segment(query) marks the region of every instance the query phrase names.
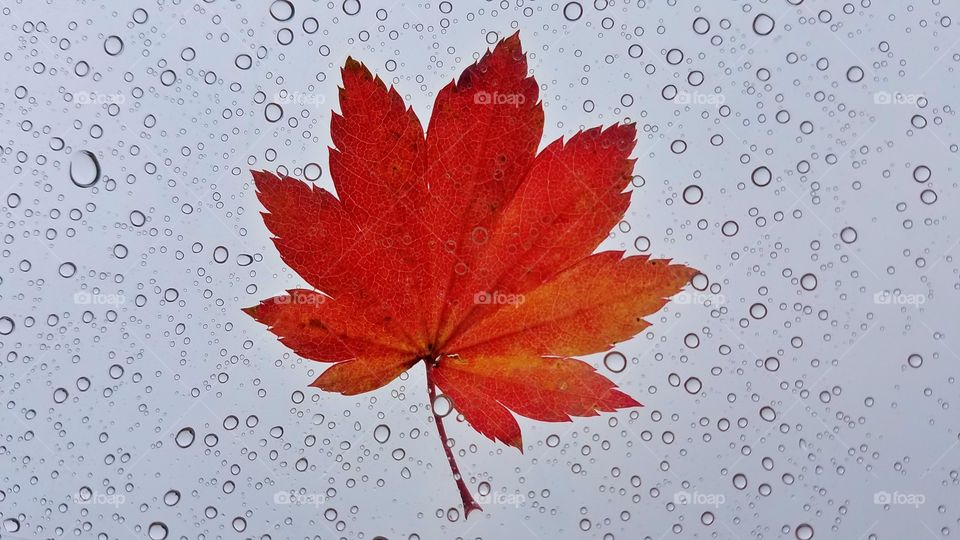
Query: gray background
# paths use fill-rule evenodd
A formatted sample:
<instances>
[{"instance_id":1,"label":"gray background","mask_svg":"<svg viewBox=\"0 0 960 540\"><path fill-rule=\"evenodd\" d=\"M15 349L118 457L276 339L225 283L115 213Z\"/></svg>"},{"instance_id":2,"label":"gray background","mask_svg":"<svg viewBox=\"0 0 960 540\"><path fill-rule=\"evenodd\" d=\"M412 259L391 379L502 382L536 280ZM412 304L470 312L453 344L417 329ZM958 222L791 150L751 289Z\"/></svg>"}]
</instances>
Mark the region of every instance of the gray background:
<instances>
[{"instance_id":1,"label":"gray background","mask_svg":"<svg viewBox=\"0 0 960 540\"><path fill-rule=\"evenodd\" d=\"M850 539L949 538L958 535L957 352L956 170L957 3L949 1L771 1L421 2L299 2L290 21L270 2L6 2L0 13L2 223L0 254L0 538L508 538L837 538ZM640 131L633 205L605 246L669 257L703 270L708 279L651 318L653 328L616 348L630 359L621 374L604 369L602 354L588 359L647 407L559 425L522 420L526 453L492 443L457 421L447 425L472 491L488 481L494 495L467 522L452 508L459 503L427 406L421 369L373 393L350 398L306 388L320 370L293 355L239 309L303 281L282 264L262 224L248 169L265 168L312 176L327 188L328 127L343 59L352 54L397 87L425 124L436 91L498 39L519 29L548 118L544 142L599 124L635 120ZM93 173L91 154L102 168L98 182L85 188ZM282 119L268 118L271 101L283 107Z\"/></svg>"}]
</instances>

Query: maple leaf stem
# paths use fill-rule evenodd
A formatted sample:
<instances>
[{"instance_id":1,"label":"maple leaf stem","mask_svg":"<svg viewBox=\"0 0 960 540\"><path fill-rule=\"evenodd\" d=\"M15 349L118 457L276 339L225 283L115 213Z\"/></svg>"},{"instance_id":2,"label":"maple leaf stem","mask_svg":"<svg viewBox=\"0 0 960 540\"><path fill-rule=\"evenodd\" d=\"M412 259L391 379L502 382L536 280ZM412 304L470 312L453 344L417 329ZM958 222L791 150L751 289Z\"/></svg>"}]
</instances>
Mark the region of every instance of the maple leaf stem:
<instances>
[{"instance_id":1,"label":"maple leaf stem","mask_svg":"<svg viewBox=\"0 0 960 540\"><path fill-rule=\"evenodd\" d=\"M436 388L431 373L432 368L429 362L425 362L427 379L427 386L430 403L430 407L434 417L438 434L449 464L461 498L464 510L464 519L468 518L471 512L482 509L471 494L464 481L457 464L451 447L447 443L447 437L442 418L436 411L434 405L436 401Z\"/></svg>"}]
</instances>

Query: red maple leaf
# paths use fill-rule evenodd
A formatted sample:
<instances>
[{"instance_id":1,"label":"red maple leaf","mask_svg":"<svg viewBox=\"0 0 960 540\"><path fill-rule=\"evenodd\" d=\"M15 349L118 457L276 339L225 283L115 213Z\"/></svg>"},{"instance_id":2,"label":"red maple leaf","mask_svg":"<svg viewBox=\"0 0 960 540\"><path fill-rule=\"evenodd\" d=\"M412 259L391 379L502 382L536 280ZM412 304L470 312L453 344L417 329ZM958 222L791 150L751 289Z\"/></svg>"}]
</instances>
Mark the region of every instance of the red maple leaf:
<instances>
[{"instance_id":1,"label":"red maple leaf","mask_svg":"<svg viewBox=\"0 0 960 540\"><path fill-rule=\"evenodd\" d=\"M253 170L258 196L266 211L262 215L282 259L316 290L294 289L245 310L302 358L333 364L310 385L349 396L380 388L419 362L424 363L432 406L438 386L469 425L484 435L522 450L521 429L512 413L542 421L556 422L641 405L586 363L571 357L606 351L650 326L643 318L657 311L688 282L696 270L643 256L624 257L620 250L592 254L628 208L636 132L632 123L593 128L553 142L537 153L545 120L535 78L527 76L527 63L517 34L500 42L438 93L426 135L413 109L363 65L348 57L343 69L339 98L341 113L332 115L329 169L338 195L289 177ZM479 507L466 488L448 444L441 416L434 411L436 425L467 513Z\"/></svg>"}]
</instances>

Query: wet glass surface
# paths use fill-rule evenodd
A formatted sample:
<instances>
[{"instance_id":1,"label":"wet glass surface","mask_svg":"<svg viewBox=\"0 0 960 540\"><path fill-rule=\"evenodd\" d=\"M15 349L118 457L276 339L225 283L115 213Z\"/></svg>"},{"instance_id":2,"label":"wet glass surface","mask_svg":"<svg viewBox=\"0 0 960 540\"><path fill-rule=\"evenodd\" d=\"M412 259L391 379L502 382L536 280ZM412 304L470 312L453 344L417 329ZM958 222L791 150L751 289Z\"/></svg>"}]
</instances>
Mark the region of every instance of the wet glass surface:
<instances>
[{"instance_id":1,"label":"wet glass surface","mask_svg":"<svg viewBox=\"0 0 960 540\"><path fill-rule=\"evenodd\" d=\"M957 352L958 230L956 71L960 60L952 2L714 1L278 2L9 2L0 8L3 87L0 91L0 217L0 538L349 538L848 539L952 538L960 527ZM487 49L519 30L545 111L544 143L598 125L635 121L638 134L631 206L602 247L673 259L703 270L638 336L585 360L646 406L563 423L522 420L525 453L487 439L449 413L446 429L466 484L485 509L465 520L429 407L423 370L418 367L380 390L348 398L307 387L324 367L298 357L240 309L305 282L279 258L263 223L249 170L268 168L333 190L328 164L329 128L345 58L356 57L398 91L426 125L437 92Z\"/></svg>"}]
</instances>

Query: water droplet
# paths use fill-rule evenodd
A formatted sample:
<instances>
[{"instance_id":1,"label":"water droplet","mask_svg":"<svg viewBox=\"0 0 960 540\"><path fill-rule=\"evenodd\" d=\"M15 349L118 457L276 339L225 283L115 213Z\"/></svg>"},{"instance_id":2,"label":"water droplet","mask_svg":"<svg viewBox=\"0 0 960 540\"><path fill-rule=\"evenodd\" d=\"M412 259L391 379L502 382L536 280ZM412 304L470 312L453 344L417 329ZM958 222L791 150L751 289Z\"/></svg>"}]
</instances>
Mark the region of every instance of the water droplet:
<instances>
[{"instance_id":1,"label":"water droplet","mask_svg":"<svg viewBox=\"0 0 960 540\"><path fill-rule=\"evenodd\" d=\"M773 407L765 406L760 409L760 415L762 419L768 422L773 422L776 418L776 413Z\"/></svg>"},{"instance_id":2,"label":"water droplet","mask_svg":"<svg viewBox=\"0 0 960 540\"><path fill-rule=\"evenodd\" d=\"M930 168L924 165L921 165L914 168L913 173L913 177L916 182L920 183L924 183L930 180L932 176L932 172Z\"/></svg>"},{"instance_id":3,"label":"water droplet","mask_svg":"<svg viewBox=\"0 0 960 540\"><path fill-rule=\"evenodd\" d=\"M357 0L344 0L342 5L342 9L344 13L351 16L356 15L360 12L361 8L361 3Z\"/></svg>"},{"instance_id":4,"label":"water droplet","mask_svg":"<svg viewBox=\"0 0 960 540\"><path fill-rule=\"evenodd\" d=\"M252 66L252 59L250 55L244 54L239 54L235 59L234 63L236 67L242 70L249 70Z\"/></svg>"},{"instance_id":5,"label":"water droplet","mask_svg":"<svg viewBox=\"0 0 960 540\"><path fill-rule=\"evenodd\" d=\"M65 278L69 278L74 276L76 272L76 267L73 263L69 262L64 262L59 265L58 272L61 277Z\"/></svg>"},{"instance_id":6,"label":"water droplet","mask_svg":"<svg viewBox=\"0 0 960 540\"><path fill-rule=\"evenodd\" d=\"M104 49L107 54L111 56L116 56L120 54L123 50L124 44L121 38L115 35L110 35L112 36L108 36L104 42Z\"/></svg>"},{"instance_id":7,"label":"water droplet","mask_svg":"<svg viewBox=\"0 0 960 540\"><path fill-rule=\"evenodd\" d=\"M129 215L129 221L132 225L136 227L140 227L144 225L146 221L145 215L141 212L137 210L133 210Z\"/></svg>"},{"instance_id":8,"label":"water droplet","mask_svg":"<svg viewBox=\"0 0 960 540\"><path fill-rule=\"evenodd\" d=\"M172 489L165 493L163 498L164 504L168 506L172 506L176 505L179 501L181 497L181 494L178 490Z\"/></svg>"},{"instance_id":9,"label":"water droplet","mask_svg":"<svg viewBox=\"0 0 960 540\"><path fill-rule=\"evenodd\" d=\"M75 154L71 160L69 166L69 175L72 182L77 186L83 188L88 188L93 186L99 181L101 174L101 169L100 164L95 155L89 151L84 150Z\"/></svg>"},{"instance_id":10,"label":"water droplet","mask_svg":"<svg viewBox=\"0 0 960 540\"><path fill-rule=\"evenodd\" d=\"M733 476L733 484L735 488L739 490L743 490L747 487L748 483L747 477L743 473L738 473Z\"/></svg>"},{"instance_id":11,"label":"water droplet","mask_svg":"<svg viewBox=\"0 0 960 540\"><path fill-rule=\"evenodd\" d=\"M908 365L913 368L918 368L922 366L923 362L923 357L920 355L915 353L908 356L907 361Z\"/></svg>"},{"instance_id":12,"label":"water droplet","mask_svg":"<svg viewBox=\"0 0 960 540\"><path fill-rule=\"evenodd\" d=\"M160 522L154 522L149 525L148 530L148 535L151 540L165 540L168 535L168 528L164 523Z\"/></svg>"},{"instance_id":13,"label":"water droplet","mask_svg":"<svg viewBox=\"0 0 960 540\"><path fill-rule=\"evenodd\" d=\"M724 236L731 237L735 236L739 230L739 225L734 221L725 221L721 227L721 231Z\"/></svg>"},{"instance_id":14,"label":"water droplet","mask_svg":"<svg viewBox=\"0 0 960 540\"><path fill-rule=\"evenodd\" d=\"M283 22L288 21L293 18L295 11L293 4L287 0L275 0L271 5L269 9L270 14L275 20Z\"/></svg>"},{"instance_id":15,"label":"water droplet","mask_svg":"<svg viewBox=\"0 0 960 540\"><path fill-rule=\"evenodd\" d=\"M706 34L710 30L711 26L709 21L703 17L697 17L693 22L692 28L697 34L702 35Z\"/></svg>"},{"instance_id":16,"label":"water droplet","mask_svg":"<svg viewBox=\"0 0 960 540\"><path fill-rule=\"evenodd\" d=\"M453 409L453 403L446 395L437 395L432 404L434 414L442 418L448 416Z\"/></svg>"},{"instance_id":17,"label":"water droplet","mask_svg":"<svg viewBox=\"0 0 960 540\"><path fill-rule=\"evenodd\" d=\"M751 174L751 180L753 184L759 187L767 186L772 181L772 174L769 168L765 166L760 166L753 170Z\"/></svg>"},{"instance_id":18,"label":"water droplet","mask_svg":"<svg viewBox=\"0 0 960 540\"><path fill-rule=\"evenodd\" d=\"M775 29L775 19L764 13L759 13L754 19L752 27L754 32L759 35L764 36L768 35Z\"/></svg>"},{"instance_id":19,"label":"water droplet","mask_svg":"<svg viewBox=\"0 0 960 540\"><path fill-rule=\"evenodd\" d=\"M14 331L15 325L14 320L7 316L2 316L0 319L0 335L8 335Z\"/></svg>"},{"instance_id":20,"label":"water droplet","mask_svg":"<svg viewBox=\"0 0 960 540\"><path fill-rule=\"evenodd\" d=\"M571 1L564 5L563 11L563 15L565 19L571 22L574 22L580 19L583 14L583 7L579 2Z\"/></svg>"},{"instance_id":21,"label":"water droplet","mask_svg":"<svg viewBox=\"0 0 960 540\"><path fill-rule=\"evenodd\" d=\"M755 303L750 306L749 311L751 317L758 320L763 318L767 315L767 310L766 306L760 303Z\"/></svg>"},{"instance_id":22,"label":"water droplet","mask_svg":"<svg viewBox=\"0 0 960 540\"><path fill-rule=\"evenodd\" d=\"M374 430L374 438L377 442L382 444L386 443L389 439L391 434L390 428L384 424L379 424Z\"/></svg>"},{"instance_id":23,"label":"water droplet","mask_svg":"<svg viewBox=\"0 0 960 540\"><path fill-rule=\"evenodd\" d=\"M224 419L223 423L223 427L228 431L236 429L239 425L239 418L234 415L229 415Z\"/></svg>"},{"instance_id":24,"label":"water droplet","mask_svg":"<svg viewBox=\"0 0 960 540\"><path fill-rule=\"evenodd\" d=\"M190 447L193 443L195 439L195 432L193 428L189 427L182 428L176 435L175 440L176 444L181 448L186 448Z\"/></svg>"},{"instance_id":25,"label":"water droplet","mask_svg":"<svg viewBox=\"0 0 960 540\"><path fill-rule=\"evenodd\" d=\"M698 203L702 200L703 196L703 190L697 185L690 185L685 188L683 192L683 198L686 203L693 205Z\"/></svg>"},{"instance_id":26,"label":"water droplet","mask_svg":"<svg viewBox=\"0 0 960 540\"><path fill-rule=\"evenodd\" d=\"M6 532L11 533L17 533L20 529L20 523L18 519L12 518L8 518L3 521L3 527Z\"/></svg>"},{"instance_id":27,"label":"water droplet","mask_svg":"<svg viewBox=\"0 0 960 540\"><path fill-rule=\"evenodd\" d=\"M322 170L319 164L311 162L304 166L303 172L305 179L312 182L316 181L320 178L322 174Z\"/></svg>"},{"instance_id":28,"label":"water droplet","mask_svg":"<svg viewBox=\"0 0 960 540\"><path fill-rule=\"evenodd\" d=\"M649 250L651 246L651 241L645 236L638 236L634 242L634 246L637 250L641 252L645 252Z\"/></svg>"},{"instance_id":29,"label":"water droplet","mask_svg":"<svg viewBox=\"0 0 960 540\"><path fill-rule=\"evenodd\" d=\"M611 351L605 355L603 362L606 368L612 372L617 373L624 371L627 365L627 357L618 351Z\"/></svg>"},{"instance_id":30,"label":"water droplet","mask_svg":"<svg viewBox=\"0 0 960 540\"><path fill-rule=\"evenodd\" d=\"M845 243L850 244L854 243L857 239L857 231L852 227L846 227L841 230L840 236L841 240Z\"/></svg>"},{"instance_id":31,"label":"water droplet","mask_svg":"<svg viewBox=\"0 0 960 540\"><path fill-rule=\"evenodd\" d=\"M861 67L857 66L851 66L847 71L846 76L848 81L856 83L861 81L864 77L864 71Z\"/></svg>"},{"instance_id":32,"label":"water droplet","mask_svg":"<svg viewBox=\"0 0 960 540\"><path fill-rule=\"evenodd\" d=\"M267 104L264 111L265 117L268 122L274 123L280 120L283 116L283 108L279 104L271 102Z\"/></svg>"}]
</instances>

